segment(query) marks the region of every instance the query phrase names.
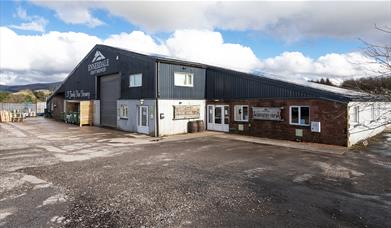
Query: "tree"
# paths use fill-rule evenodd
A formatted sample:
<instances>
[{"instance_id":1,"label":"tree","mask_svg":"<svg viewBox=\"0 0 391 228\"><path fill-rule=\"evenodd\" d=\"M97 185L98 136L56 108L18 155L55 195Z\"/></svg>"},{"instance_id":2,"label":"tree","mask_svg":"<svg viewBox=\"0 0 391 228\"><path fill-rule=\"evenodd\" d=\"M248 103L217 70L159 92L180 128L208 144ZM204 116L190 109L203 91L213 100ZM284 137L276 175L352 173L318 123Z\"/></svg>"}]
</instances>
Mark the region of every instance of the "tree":
<instances>
[{"instance_id":1,"label":"tree","mask_svg":"<svg viewBox=\"0 0 391 228\"><path fill-rule=\"evenodd\" d=\"M376 63L380 65L380 69L376 72L378 76L389 77L391 76L391 42L387 44L388 43L382 44L375 44L367 42L362 40L366 46L364 53L367 56L374 59L374 63ZM375 28L379 31L385 33L388 37L389 35L389 40L391 40L391 28L389 27L382 27L382 28L375 25Z\"/></svg>"}]
</instances>

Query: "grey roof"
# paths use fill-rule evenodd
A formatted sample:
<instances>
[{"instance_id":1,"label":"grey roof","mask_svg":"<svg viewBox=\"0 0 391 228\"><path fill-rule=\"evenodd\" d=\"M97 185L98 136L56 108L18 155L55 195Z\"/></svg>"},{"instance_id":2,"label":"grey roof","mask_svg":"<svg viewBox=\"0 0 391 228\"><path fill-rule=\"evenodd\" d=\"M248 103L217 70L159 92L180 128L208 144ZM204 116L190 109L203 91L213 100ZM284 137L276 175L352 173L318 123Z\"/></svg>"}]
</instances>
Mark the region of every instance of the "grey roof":
<instances>
[{"instance_id":1,"label":"grey roof","mask_svg":"<svg viewBox=\"0 0 391 228\"><path fill-rule=\"evenodd\" d=\"M294 80L290 79L288 80L284 79L284 80L269 76L263 73L259 73L255 74L220 67L201 63L194 62L166 56L154 54L144 54L130 50L99 44L97 44L88 54L97 47L101 48L114 50L123 55L138 55L149 58L156 60L154 61L183 65L205 68L206 69L210 68L213 69L220 69L224 71L235 72L239 73L241 77L242 76L247 78L251 77L256 80L263 80L268 81L283 87L293 87L296 89L301 89L308 93L313 94L317 94L316 98L317 97L345 102L354 101L381 101L386 100L386 98L372 95L367 93L359 92L351 90L309 82L304 80ZM57 89L52 96L54 95L61 86L61 84ZM71 75L73 71L72 71L67 78ZM81 62L85 59L88 55L87 55Z\"/></svg>"}]
</instances>

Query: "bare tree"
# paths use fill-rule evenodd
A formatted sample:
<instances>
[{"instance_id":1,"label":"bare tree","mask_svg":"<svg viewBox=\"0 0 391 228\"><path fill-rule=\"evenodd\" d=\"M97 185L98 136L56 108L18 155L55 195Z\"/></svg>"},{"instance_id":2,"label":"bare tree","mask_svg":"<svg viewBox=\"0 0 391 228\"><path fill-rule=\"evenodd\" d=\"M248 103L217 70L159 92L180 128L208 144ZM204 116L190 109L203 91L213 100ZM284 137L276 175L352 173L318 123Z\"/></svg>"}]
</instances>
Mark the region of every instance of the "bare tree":
<instances>
[{"instance_id":1,"label":"bare tree","mask_svg":"<svg viewBox=\"0 0 391 228\"><path fill-rule=\"evenodd\" d=\"M382 76L387 77L391 76L391 28L387 27L380 27L376 25L375 24L375 28L379 31L385 33L390 38L390 42L387 44L388 43L382 44L375 44L364 41L363 41L366 46L364 53L367 56L373 59L374 59L375 63L379 64L380 68L378 72L378 76Z\"/></svg>"},{"instance_id":2,"label":"bare tree","mask_svg":"<svg viewBox=\"0 0 391 228\"><path fill-rule=\"evenodd\" d=\"M369 70L372 68L368 67L368 70L372 71L372 76L364 78L348 80L344 81L341 86L345 88L356 90L363 92L371 93L373 95L381 96L387 100L391 100L391 27L380 27L375 25L376 30L386 35L390 39L386 39L386 42L379 44L371 43L361 39L365 46L363 50L363 54L371 59L371 61L367 63L356 63L359 64L366 64L369 66L372 64L376 64L375 70Z\"/></svg>"}]
</instances>

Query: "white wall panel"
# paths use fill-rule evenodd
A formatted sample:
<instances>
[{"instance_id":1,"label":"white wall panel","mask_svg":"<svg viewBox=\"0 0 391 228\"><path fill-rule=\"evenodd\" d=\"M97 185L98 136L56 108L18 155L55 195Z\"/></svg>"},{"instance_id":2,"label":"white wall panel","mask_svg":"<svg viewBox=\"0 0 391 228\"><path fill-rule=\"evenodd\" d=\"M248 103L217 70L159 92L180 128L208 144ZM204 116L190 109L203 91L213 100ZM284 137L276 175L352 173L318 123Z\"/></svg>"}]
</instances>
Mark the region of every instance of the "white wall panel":
<instances>
[{"instance_id":1,"label":"white wall panel","mask_svg":"<svg viewBox=\"0 0 391 228\"><path fill-rule=\"evenodd\" d=\"M382 132L385 128L390 126L391 122L391 102L350 102L348 105L348 134L349 132L348 141L348 146L351 146L361 141L376 135ZM354 107L359 107L359 113L358 122L354 122ZM374 108L374 116L372 113L372 105Z\"/></svg>"},{"instance_id":2,"label":"white wall panel","mask_svg":"<svg viewBox=\"0 0 391 228\"><path fill-rule=\"evenodd\" d=\"M158 108L159 114L158 119L161 113L164 115L164 119L159 119L159 130L160 136L176 134L187 133L188 122L194 120L203 120L206 124L205 117L205 108L206 100L158 100ZM196 119L188 119L174 120L174 105L200 105L200 118Z\"/></svg>"}]
</instances>

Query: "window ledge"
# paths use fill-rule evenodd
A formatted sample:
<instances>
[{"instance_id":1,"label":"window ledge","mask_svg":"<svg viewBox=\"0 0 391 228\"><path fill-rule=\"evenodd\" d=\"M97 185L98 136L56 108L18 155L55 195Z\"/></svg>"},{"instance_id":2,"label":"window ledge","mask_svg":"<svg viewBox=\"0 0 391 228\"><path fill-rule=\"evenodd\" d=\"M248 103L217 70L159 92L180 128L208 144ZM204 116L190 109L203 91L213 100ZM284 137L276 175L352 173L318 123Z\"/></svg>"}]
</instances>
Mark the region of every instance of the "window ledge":
<instances>
[{"instance_id":1,"label":"window ledge","mask_svg":"<svg viewBox=\"0 0 391 228\"><path fill-rule=\"evenodd\" d=\"M311 125L309 124L300 124L290 123L290 125L304 127L308 127Z\"/></svg>"},{"instance_id":2,"label":"window ledge","mask_svg":"<svg viewBox=\"0 0 391 228\"><path fill-rule=\"evenodd\" d=\"M195 86L191 85L174 85L177 87L186 87L191 88Z\"/></svg>"}]
</instances>

